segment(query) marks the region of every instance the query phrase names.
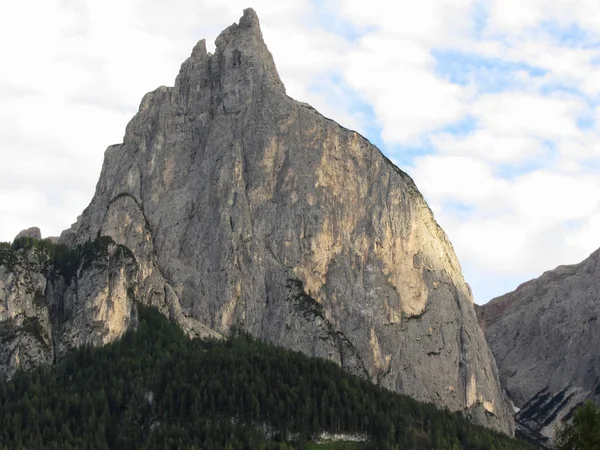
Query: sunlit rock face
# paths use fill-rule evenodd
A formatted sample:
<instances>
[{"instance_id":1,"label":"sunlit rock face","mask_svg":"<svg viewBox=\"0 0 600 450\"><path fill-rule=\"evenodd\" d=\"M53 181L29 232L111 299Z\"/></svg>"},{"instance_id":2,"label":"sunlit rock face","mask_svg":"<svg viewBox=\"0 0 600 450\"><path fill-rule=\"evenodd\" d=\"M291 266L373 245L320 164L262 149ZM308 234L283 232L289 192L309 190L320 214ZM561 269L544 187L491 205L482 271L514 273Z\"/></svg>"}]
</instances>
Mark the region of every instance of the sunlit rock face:
<instances>
[{"instance_id":1,"label":"sunlit rock face","mask_svg":"<svg viewBox=\"0 0 600 450\"><path fill-rule=\"evenodd\" d=\"M52 328L50 322L48 307L44 297L48 281L45 275L46 271L46 260L31 252L8 253L5 249L0 249L0 380L11 378L18 369L28 370L39 365L47 365L53 362L54 354L52 342Z\"/></svg>"},{"instance_id":2,"label":"sunlit rock face","mask_svg":"<svg viewBox=\"0 0 600 450\"><path fill-rule=\"evenodd\" d=\"M600 249L579 264L559 267L545 273L540 277L523 284L515 291L501 296L478 308L478 315L499 368L501 380L514 404L521 409L516 418L524 426L551 438L559 421L569 417L575 407L588 398L600 403L600 326L598 322L600 311Z\"/></svg>"},{"instance_id":3,"label":"sunlit rock face","mask_svg":"<svg viewBox=\"0 0 600 450\"><path fill-rule=\"evenodd\" d=\"M108 148L94 198L76 223L59 240L73 247L105 235L131 250L137 271L126 272L117 289L90 288L90 294L100 306L114 292L122 293L131 277L135 277L135 298L152 305L183 326L190 335L224 335L237 326L262 339L332 361L351 371L389 388L472 416L478 422L512 434L512 412L500 387L495 364L478 323L470 294L453 249L412 180L360 135L322 116L310 106L288 97L263 39L255 12L247 9L241 19L218 36L214 55L207 53L204 41L200 41L182 67L173 87L161 87L143 97L138 113L128 125L123 143ZM112 340L128 322L117 313L97 339ZM100 323L107 309L93 306L95 316ZM71 330L79 328L79 321L72 319ZM126 299L123 308L111 311L130 311ZM89 318L85 311L74 317ZM87 277L93 287L94 272Z\"/></svg>"},{"instance_id":4,"label":"sunlit rock face","mask_svg":"<svg viewBox=\"0 0 600 450\"><path fill-rule=\"evenodd\" d=\"M130 250L104 238L104 244L93 247L75 262L72 273L66 274L58 270L53 259L50 245L16 249L5 246L0 249L0 380L10 379L19 369L28 370L41 365L49 365L62 356L70 349L86 345L101 345L111 342L120 337L136 322L137 316L134 304L138 266ZM31 238L31 236L20 234L17 238Z\"/></svg>"},{"instance_id":5,"label":"sunlit rock face","mask_svg":"<svg viewBox=\"0 0 600 450\"><path fill-rule=\"evenodd\" d=\"M56 310L56 322L60 324L55 333L55 350L57 357L63 356L69 349L87 345L99 346L112 342L122 336L138 320L134 302L136 287L138 267L134 257L127 248L113 244L109 244L95 255L92 261L83 260L77 274L63 290L54 283L49 303L55 308L60 308L60 311Z\"/></svg>"}]
</instances>

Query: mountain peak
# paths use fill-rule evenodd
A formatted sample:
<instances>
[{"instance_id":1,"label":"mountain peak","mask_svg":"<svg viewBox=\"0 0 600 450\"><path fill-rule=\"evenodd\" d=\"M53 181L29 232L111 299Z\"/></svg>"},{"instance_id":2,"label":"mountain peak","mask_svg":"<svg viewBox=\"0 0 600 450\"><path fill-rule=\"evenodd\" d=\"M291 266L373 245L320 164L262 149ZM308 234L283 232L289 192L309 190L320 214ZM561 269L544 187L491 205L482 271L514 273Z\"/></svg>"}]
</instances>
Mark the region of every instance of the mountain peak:
<instances>
[{"instance_id":1,"label":"mountain peak","mask_svg":"<svg viewBox=\"0 0 600 450\"><path fill-rule=\"evenodd\" d=\"M282 100L281 95L285 95L285 88L280 78L272 56L265 43L262 34L258 17L253 9L247 8L238 23L234 23L219 34L215 41L216 48L214 56L207 52L205 39L200 40L193 49L191 55L182 65L175 84L175 91L181 99L181 104L192 110L205 109L207 105L194 105L194 103L210 101L215 107L210 108L215 114L219 112L235 112L257 100L263 100L266 96L275 101Z\"/></svg>"},{"instance_id":2,"label":"mountain peak","mask_svg":"<svg viewBox=\"0 0 600 450\"><path fill-rule=\"evenodd\" d=\"M206 39L201 39L194 47L192 51L191 57L194 58L202 58L207 56Z\"/></svg>"},{"instance_id":3,"label":"mountain peak","mask_svg":"<svg viewBox=\"0 0 600 450\"><path fill-rule=\"evenodd\" d=\"M243 14L240 18L238 23L233 24L222 32L221 35L226 35L233 32L257 35L260 35L262 41L262 35L259 18L255 10L251 8L243 9Z\"/></svg>"},{"instance_id":4,"label":"mountain peak","mask_svg":"<svg viewBox=\"0 0 600 450\"><path fill-rule=\"evenodd\" d=\"M123 144L108 147L94 198L62 242L84 245L106 235L113 240L99 254L108 264L127 248L136 264L122 264L123 277L113 280L100 271L106 264L75 273L80 278L63 298L49 299L49 305L65 304L81 315L68 317L80 339L57 329L55 342L82 343L89 323L106 323L106 336L114 336L135 319L130 297L153 306L177 322L192 336L225 335L237 327L259 338L311 355L328 359L387 388L466 413L480 423L512 434L514 426L510 406L501 390L494 361L477 322L471 296L450 243L412 181L364 138L286 96L272 56L264 41L256 12L247 8L240 20L219 34L214 55L206 52L205 41L200 41L182 66L173 88L161 87L144 97L139 112L128 125ZM92 281L96 278L120 284L122 298L91 297L90 292L115 293ZM99 318L107 310L111 318ZM53 294L56 289L39 289Z\"/></svg>"},{"instance_id":5,"label":"mountain peak","mask_svg":"<svg viewBox=\"0 0 600 450\"><path fill-rule=\"evenodd\" d=\"M247 8L243 10L243 15L240 19L239 25L250 28L251 27L256 27L260 28L259 20L256 11L252 8Z\"/></svg>"},{"instance_id":6,"label":"mountain peak","mask_svg":"<svg viewBox=\"0 0 600 450\"><path fill-rule=\"evenodd\" d=\"M257 13L253 9L249 8L244 10L243 15L240 19L238 24L233 24L222 32L215 41L216 49L215 55L219 55L225 57L225 61L229 64L226 69L239 67L242 70L250 69L257 70L262 74L266 75L265 81L269 81L273 86L277 86L283 89L283 84L281 81L274 62L273 57L264 41Z\"/></svg>"}]
</instances>

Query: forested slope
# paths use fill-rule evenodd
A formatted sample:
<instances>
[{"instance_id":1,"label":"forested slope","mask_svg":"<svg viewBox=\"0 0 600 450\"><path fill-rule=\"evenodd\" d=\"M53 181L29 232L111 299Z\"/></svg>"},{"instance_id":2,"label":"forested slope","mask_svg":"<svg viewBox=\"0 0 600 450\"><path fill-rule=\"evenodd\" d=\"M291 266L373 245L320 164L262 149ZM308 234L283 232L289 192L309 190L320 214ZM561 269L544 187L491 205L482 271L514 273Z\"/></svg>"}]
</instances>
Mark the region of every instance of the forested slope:
<instances>
[{"instance_id":1,"label":"forested slope","mask_svg":"<svg viewBox=\"0 0 600 450\"><path fill-rule=\"evenodd\" d=\"M19 373L8 383L0 385L0 449L129 449L133 448L260 449L317 448L308 443L322 431L337 432L367 436L370 441L347 448L418 448L529 449L529 445L471 423L463 417L388 391L347 373L333 363L259 342L243 333L224 341L189 340L178 327L150 308L139 305L139 321L137 330L128 332L122 340L100 348L84 347L70 354L65 360L51 368L41 368L29 373Z\"/></svg>"}]
</instances>

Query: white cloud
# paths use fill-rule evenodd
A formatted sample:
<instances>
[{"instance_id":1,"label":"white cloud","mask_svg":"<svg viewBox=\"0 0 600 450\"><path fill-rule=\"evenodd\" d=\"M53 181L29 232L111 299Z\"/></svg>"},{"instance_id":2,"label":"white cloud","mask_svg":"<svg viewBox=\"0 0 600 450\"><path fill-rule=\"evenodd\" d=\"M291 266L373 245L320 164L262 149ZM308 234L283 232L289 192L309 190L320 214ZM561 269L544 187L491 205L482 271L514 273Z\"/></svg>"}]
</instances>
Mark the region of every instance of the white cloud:
<instances>
[{"instance_id":1,"label":"white cloud","mask_svg":"<svg viewBox=\"0 0 600 450\"><path fill-rule=\"evenodd\" d=\"M549 140L567 136L577 136L580 132L575 121L583 111L585 107L580 100L566 97L534 95L520 92L507 92L503 93L482 95L475 101L470 111L478 120L480 127L503 136L526 136L542 138Z\"/></svg>"},{"instance_id":2,"label":"white cloud","mask_svg":"<svg viewBox=\"0 0 600 450\"><path fill-rule=\"evenodd\" d=\"M493 0L487 4L488 21L487 25L488 33L495 33L503 35L509 34L513 36L529 32L545 22L556 22L556 25L567 28L573 25L578 26L592 34L598 34L597 24L600 19L600 4L594 0L578 0L577 2L548 0Z\"/></svg>"},{"instance_id":3,"label":"white cloud","mask_svg":"<svg viewBox=\"0 0 600 450\"><path fill-rule=\"evenodd\" d=\"M600 211L597 210L586 219L582 224L573 231L566 234L565 242L572 247L584 249L589 249L590 252L600 247L600 233L597 231L600 230Z\"/></svg>"},{"instance_id":4,"label":"white cloud","mask_svg":"<svg viewBox=\"0 0 600 450\"><path fill-rule=\"evenodd\" d=\"M470 32L473 26L471 18L472 9L476 1L471 0L449 0L442 2L435 0L424 0L417 2L390 2L386 0L372 0L367 4L360 0L340 0L332 2L340 14L361 25L375 27L377 33L394 36L399 39L406 39L410 41L434 45L460 39L466 33Z\"/></svg>"},{"instance_id":5,"label":"white cloud","mask_svg":"<svg viewBox=\"0 0 600 450\"><path fill-rule=\"evenodd\" d=\"M415 180L427 199L440 204L444 202L452 202L471 207L476 207L483 211L496 210L501 212L510 206L509 186L506 181L495 179L489 164L473 158L458 156L443 156L431 155L416 159L416 165L410 171Z\"/></svg>"},{"instance_id":6,"label":"white cloud","mask_svg":"<svg viewBox=\"0 0 600 450\"><path fill-rule=\"evenodd\" d=\"M503 0L501 1L495 0L491 2L488 13L488 32L493 33L511 34L512 35L527 29L539 23L543 16L543 12L542 8L546 2L541 1Z\"/></svg>"},{"instance_id":7,"label":"white cloud","mask_svg":"<svg viewBox=\"0 0 600 450\"><path fill-rule=\"evenodd\" d=\"M489 58L498 58L507 62L520 63L543 70L548 71L544 82L549 85L554 84L558 85L565 84L575 87L582 92L588 95L597 95L600 91L600 67L598 63L600 52L597 47L567 47L550 39L545 32L540 31L536 34L532 34L507 42L503 40L494 41L490 40L475 43L472 47L476 53Z\"/></svg>"},{"instance_id":8,"label":"white cloud","mask_svg":"<svg viewBox=\"0 0 600 450\"><path fill-rule=\"evenodd\" d=\"M362 38L359 47L350 51L344 63L344 75L350 86L361 93L372 106L382 127L384 140L391 143L415 144L423 133L462 119L466 111L465 104L468 93L465 89L435 76L434 71L435 61L427 47L417 43L384 35Z\"/></svg>"},{"instance_id":9,"label":"white cloud","mask_svg":"<svg viewBox=\"0 0 600 450\"><path fill-rule=\"evenodd\" d=\"M442 154L447 155L466 156L496 163L513 164L517 165L543 156L547 149L539 139L526 136L509 136L487 129L479 129L463 136L449 133L441 133L432 136L432 145Z\"/></svg>"},{"instance_id":10,"label":"white cloud","mask_svg":"<svg viewBox=\"0 0 600 450\"><path fill-rule=\"evenodd\" d=\"M542 170L529 173L517 179L513 184L515 212L522 217L528 217L543 224L558 221L565 222L578 219L586 219L599 210L600 202L600 180L595 177L578 177L555 174L547 170Z\"/></svg>"}]
</instances>

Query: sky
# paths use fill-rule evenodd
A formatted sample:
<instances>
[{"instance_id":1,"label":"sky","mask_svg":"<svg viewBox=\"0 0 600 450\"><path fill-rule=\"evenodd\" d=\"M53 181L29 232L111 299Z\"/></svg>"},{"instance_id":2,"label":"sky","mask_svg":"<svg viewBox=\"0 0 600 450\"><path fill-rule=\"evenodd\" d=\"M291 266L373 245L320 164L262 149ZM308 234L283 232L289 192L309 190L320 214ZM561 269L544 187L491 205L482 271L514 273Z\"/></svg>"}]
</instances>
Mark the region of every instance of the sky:
<instances>
[{"instance_id":1,"label":"sky","mask_svg":"<svg viewBox=\"0 0 600 450\"><path fill-rule=\"evenodd\" d=\"M290 96L310 104L328 117L364 135L414 179L453 244L477 303L481 304L558 265L578 263L600 246L600 21L600 3L596 0L341 0L168 0L26 0L3 3L0 23L0 241L10 241L21 229L39 225L44 237L58 235L71 224L92 199L106 146L122 141L125 127L137 110L143 94L161 85L172 85L180 66L198 40L206 38L210 50L219 31L239 20L243 9L250 6L257 10L266 41Z\"/></svg>"}]
</instances>

